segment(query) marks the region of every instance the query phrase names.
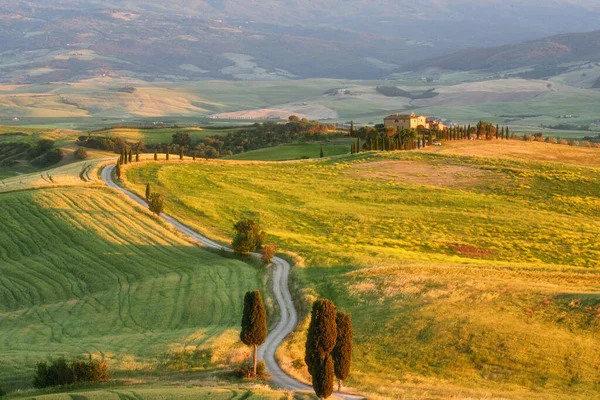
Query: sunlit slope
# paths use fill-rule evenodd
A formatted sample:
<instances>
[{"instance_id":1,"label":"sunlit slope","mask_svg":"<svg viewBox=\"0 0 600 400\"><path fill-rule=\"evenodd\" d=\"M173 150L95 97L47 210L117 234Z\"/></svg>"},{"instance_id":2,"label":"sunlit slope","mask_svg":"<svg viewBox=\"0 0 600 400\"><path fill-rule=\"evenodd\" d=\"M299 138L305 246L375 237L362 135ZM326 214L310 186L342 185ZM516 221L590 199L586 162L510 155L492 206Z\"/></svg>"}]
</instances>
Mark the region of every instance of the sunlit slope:
<instances>
[{"instance_id":1,"label":"sunlit slope","mask_svg":"<svg viewBox=\"0 0 600 400\"><path fill-rule=\"evenodd\" d=\"M145 388L132 387L130 388L113 388L102 390L75 391L66 393L51 394L30 396L15 396L10 398L21 399L58 400L119 400L126 399L149 400L277 400L282 398L283 393L263 388L220 388L184 387L167 387Z\"/></svg>"},{"instance_id":2,"label":"sunlit slope","mask_svg":"<svg viewBox=\"0 0 600 400\"><path fill-rule=\"evenodd\" d=\"M182 239L154 218L136 209L125 199L105 189L65 188L4 194L0 196L0 218L3 228L0 232L0 359L0 379L5 387L29 386L32 376L32 368L36 362L61 355L69 357L91 355L108 359L114 371L144 369L168 366L175 359L187 366L206 368L225 363L240 356L237 334L244 291L263 287L260 272L245 263L220 257ZM178 359L174 354L183 350L206 349L201 354L188 359Z\"/></svg>"},{"instance_id":3,"label":"sunlit slope","mask_svg":"<svg viewBox=\"0 0 600 400\"><path fill-rule=\"evenodd\" d=\"M562 161L555 145L534 144L542 160L550 151L560 162L528 161L514 148L531 145L522 141L513 148L514 157L496 158L415 152L369 154L325 160L277 163L221 161L134 166L126 171L131 186L142 194L146 181L167 197L168 210L213 235L225 237L232 222L243 215L259 218L270 235L269 240L303 257L306 267L296 271L309 292L328 297L352 314L355 325L355 361L349 385L391 396L434 394L443 399L467 392L478 398L486 393L509 398L574 398L596 394L600 356L600 246L597 239L600 228L600 170L585 166L586 151L579 164L573 160L570 148ZM302 359L303 334L298 334L284 352L285 363L293 371ZM295 373L307 375L300 367Z\"/></svg>"}]
</instances>

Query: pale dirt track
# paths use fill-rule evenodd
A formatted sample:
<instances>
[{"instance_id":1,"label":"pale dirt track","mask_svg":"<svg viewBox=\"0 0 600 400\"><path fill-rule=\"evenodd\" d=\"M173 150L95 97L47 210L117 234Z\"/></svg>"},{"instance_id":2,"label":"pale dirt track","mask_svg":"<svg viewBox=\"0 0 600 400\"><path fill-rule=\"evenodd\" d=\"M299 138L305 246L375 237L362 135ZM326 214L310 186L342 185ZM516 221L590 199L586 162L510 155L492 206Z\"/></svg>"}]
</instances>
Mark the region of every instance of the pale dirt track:
<instances>
[{"instance_id":1,"label":"pale dirt track","mask_svg":"<svg viewBox=\"0 0 600 400\"><path fill-rule=\"evenodd\" d=\"M276 257L272 261L274 266L273 279L273 292L276 298L280 311L280 320L274 329L269 333L265 343L259 347L259 357L264 359L267 369L271 374L271 381L276 385L289 390L308 391L312 392L313 388L287 375L278 364L275 358L276 351L287 335L293 331L297 324L298 320L297 312L294 306L289 288L289 282L290 264L282 258ZM199 234L172 217L161 213L161 218L180 232L210 248L233 252L230 248L221 245ZM135 194L117 185L112 178L115 165L109 165L102 170L101 177L107 186L124 194L140 206L146 208L147 204L144 200ZM343 399L361 399L364 397L339 393L335 393L336 397ZM253 256L260 258L260 254L254 253Z\"/></svg>"}]
</instances>

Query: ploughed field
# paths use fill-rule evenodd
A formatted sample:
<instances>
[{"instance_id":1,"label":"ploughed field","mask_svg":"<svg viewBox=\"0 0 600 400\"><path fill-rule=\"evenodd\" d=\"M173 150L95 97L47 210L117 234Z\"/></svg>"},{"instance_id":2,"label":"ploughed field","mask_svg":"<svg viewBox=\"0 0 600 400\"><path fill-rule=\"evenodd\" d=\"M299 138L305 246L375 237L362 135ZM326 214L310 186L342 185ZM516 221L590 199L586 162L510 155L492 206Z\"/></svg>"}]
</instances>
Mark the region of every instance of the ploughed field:
<instances>
[{"instance_id":1,"label":"ploughed field","mask_svg":"<svg viewBox=\"0 0 600 400\"><path fill-rule=\"evenodd\" d=\"M354 364L348 386L388 396L423 395L434 397L495 395L520 398L597 396L600 379L600 209L600 171L588 153L596 149L567 149L563 164L559 145L508 141L472 144L476 150L466 153L461 142L422 152L371 153L320 160L278 163L269 162L213 161L151 163L126 167L127 184L142 195L147 182L167 199L166 210L203 233L228 241L234 221L242 217L257 217L281 250L296 253L301 259L295 272L307 296L326 296L352 315L355 333ZM302 366L304 331L295 334L279 354L287 369L296 376L307 377ZM493 146L498 155L507 152L507 157L490 157L486 146ZM581 150L581 161L571 153Z\"/></svg>"},{"instance_id":2,"label":"ploughed field","mask_svg":"<svg viewBox=\"0 0 600 400\"><path fill-rule=\"evenodd\" d=\"M241 361L248 351L240 344L238 334L244 294L247 290L264 289L263 273L253 266L203 249L180 236L155 218L133 206L128 200L105 188L71 187L0 194L0 270L0 386L6 390L31 387L35 363L60 356L106 358L115 377L160 370L164 371L186 369L205 371ZM100 394L89 398L107 398Z\"/></svg>"}]
</instances>

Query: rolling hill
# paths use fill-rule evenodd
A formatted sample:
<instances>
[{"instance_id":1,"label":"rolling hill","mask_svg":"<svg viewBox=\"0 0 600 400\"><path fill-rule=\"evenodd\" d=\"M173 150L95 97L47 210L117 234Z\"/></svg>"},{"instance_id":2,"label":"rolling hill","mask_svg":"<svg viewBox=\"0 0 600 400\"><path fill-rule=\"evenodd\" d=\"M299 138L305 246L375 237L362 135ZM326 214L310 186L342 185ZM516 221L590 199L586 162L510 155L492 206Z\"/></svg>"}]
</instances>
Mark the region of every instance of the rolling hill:
<instances>
[{"instance_id":1,"label":"rolling hill","mask_svg":"<svg viewBox=\"0 0 600 400\"><path fill-rule=\"evenodd\" d=\"M408 65L407 68L418 70L434 69L447 70L460 70L464 71L483 70L498 72L526 67L533 67L525 71L518 72L514 75L526 78L543 78L557 75L568 70L568 67L560 65L566 63L584 63L600 61L600 30L589 32L563 34L518 44L495 47L470 49Z\"/></svg>"},{"instance_id":2,"label":"rolling hill","mask_svg":"<svg viewBox=\"0 0 600 400\"><path fill-rule=\"evenodd\" d=\"M245 215L257 216L278 248L298 254L297 295L312 299L319 295L330 299L353 315L355 340L354 363L347 385L388 398L471 398L542 399L588 398L597 395L600 320L599 247L596 238L600 220L598 207L599 150L521 141L455 142L424 151L393 153L370 153L308 161L284 162L203 161L137 164L126 168L129 186L141 194L148 180L166 196L168 212L215 237L226 237L232 222ZM308 377L302 363L306 324L279 351L284 366L296 376Z\"/></svg>"}]
</instances>

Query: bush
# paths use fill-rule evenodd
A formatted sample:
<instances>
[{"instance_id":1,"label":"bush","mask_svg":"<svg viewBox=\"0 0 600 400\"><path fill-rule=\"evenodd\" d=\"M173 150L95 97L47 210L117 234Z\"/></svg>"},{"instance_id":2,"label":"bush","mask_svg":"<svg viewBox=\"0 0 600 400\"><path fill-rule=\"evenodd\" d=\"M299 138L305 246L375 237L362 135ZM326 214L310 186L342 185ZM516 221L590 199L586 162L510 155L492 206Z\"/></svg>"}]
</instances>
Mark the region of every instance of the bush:
<instances>
[{"instance_id":1,"label":"bush","mask_svg":"<svg viewBox=\"0 0 600 400\"><path fill-rule=\"evenodd\" d=\"M232 243L232 247L235 253L244 255L253 252L262 248L262 243L266 236L266 232L264 232L256 221L249 219L243 219L234 224L234 228L235 234Z\"/></svg>"},{"instance_id":2,"label":"bush","mask_svg":"<svg viewBox=\"0 0 600 400\"><path fill-rule=\"evenodd\" d=\"M555 138L548 138L547 137L546 142L552 144L557 144L558 142L559 141Z\"/></svg>"},{"instance_id":3,"label":"bush","mask_svg":"<svg viewBox=\"0 0 600 400\"><path fill-rule=\"evenodd\" d=\"M109 376L107 364L103 361L100 362L92 360L88 362L75 360L69 365L64 358L59 358L50 364L43 362L38 363L36 373L33 384L35 388L43 388L55 386L60 386L72 384L76 382L103 382L108 380Z\"/></svg>"},{"instance_id":4,"label":"bush","mask_svg":"<svg viewBox=\"0 0 600 400\"><path fill-rule=\"evenodd\" d=\"M573 140L569 142L569 145L572 146L576 147L579 146L579 141L575 140Z\"/></svg>"},{"instance_id":5,"label":"bush","mask_svg":"<svg viewBox=\"0 0 600 400\"><path fill-rule=\"evenodd\" d=\"M271 262L275 255L276 249L276 245L272 244L268 244L266 245L265 245L262 251L262 260L265 264L269 264Z\"/></svg>"},{"instance_id":6,"label":"bush","mask_svg":"<svg viewBox=\"0 0 600 400\"><path fill-rule=\"evenodd\" d=\"M582 146L587 148L591 148L592 146L591 142L587 141L583 141L585 142L582 142Z\"/></svg>"},{"instance_id":7,"label":"bush","mask_svg":"<svg viewBox=\"0 0 600 400\"><path fill-rule=\"evenodd\" d=\"M543 142L545 141L544 137L540 136L535 136L535 141L539 142Z\"/></svg>"},{"instance_id":8,"label":"bush","mask_svg":"<svg viewBox=\"0 0 600 400\"><path fill-rule=\"evenodd\" d=\"M163 199L161 195L157 193L151 193L148 199L149 210L157 216L160 216L164 209L164 203Z\"/></svg>"},{"instance_id":9,"label":"bush","mask_svg":"<svg viewBox=\"0 0 600 400\"><path fill-rule=\"evenodd\" d=\"M266 370L266 365L264 361L260 360L257 364L257 373L254 377L253 370L253 364L245 362L239 365L235 369L235 374L240 378L244 378L248 379L251 378L264 379L269 377L270 375Z\"/></svg>"},{"instance_id":10,"label":"bush","mask_svg":"<svg viewBox=\"0 0 600 400\"><path fill-rule=\"evenodd\" d=\"M80 147L75 151L74 156L76 159L83 160L88 158L88 156L87 152L84 148Z\"/></svg>"},{"instance_id":11,"label":"bush","mask_svg":"<svg viewBox=\"0 0 600 400\"><path fill-rule=\"evenodd\" d=\"M564 139L560 139L558 142L558 144L564 145L568 145L569 143L568 141Z\"/></svg>"}]
</instances>

